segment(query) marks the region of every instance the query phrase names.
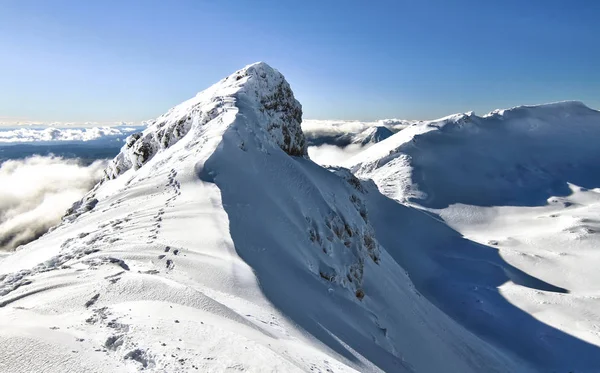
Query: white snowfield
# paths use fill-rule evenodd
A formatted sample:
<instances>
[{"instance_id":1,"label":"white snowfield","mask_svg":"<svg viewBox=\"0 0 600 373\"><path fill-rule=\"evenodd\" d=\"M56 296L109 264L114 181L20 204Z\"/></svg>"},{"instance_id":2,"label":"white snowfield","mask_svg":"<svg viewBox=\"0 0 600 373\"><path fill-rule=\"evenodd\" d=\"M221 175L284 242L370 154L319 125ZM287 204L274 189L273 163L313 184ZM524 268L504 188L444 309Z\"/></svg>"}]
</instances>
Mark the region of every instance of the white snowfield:
<instances>
[{"instance_id":1,"label":"white snowfield","mask_svg":"<svg viewBox=\"0 0 600 373\"><path fill-rule=\"evenodd\" d=\"M469 113L450 116L439 120L414 125L364 151L348 162L357 177L374 180L384 195L422 210L431 219L442 221L465 237L450 242L417 219L398 221L394 235L386 238L380 234L380 226L387 227L395 218L393 213L367 204L378 240L409 274L417 289L441 309L472 332L505 351L511 351L532 363L540 372L600 372L600 187L600 113L578 102L561 102L552 104L497 110L482 117ZM392 251L393 244L413 246L412 250Z\"/></svg>"},{"instance_id":2,"label":"white snowfield","mask_svg":"<svg viewBox=\"0 0 600 373\"><path fill-rule=\"evenodd\" d=\"M353 171L359 176L372 177L380 187L385 188L385 194L401 201L411 200L427 207L442 208L455 203L464 203L478 205L539 205L553 195L566 195L570 193L566 181L585 187L600 187L600 173L596 172L599 168L600 146L600 112L589 108L579 102L561 102L538 106L525 106L504 110L496 110L480 118L473 113L456 114L438 120L414 124L383 142L361 153L349 162Z\"/></svg>"},{"instance_id":3,"label":"white snowfield","mask_svg":"<svg viewBox=\"0 0 600 373\"><path fill-rule=\"evenodd\" d=\"M302 111L283 75L262 62L236 72L155 120L143 133L129 137L119 155L107 167L104 180L70 210L60 226L0 261L0 372L195 372L243 371L248 372L528 372L597 371L600 364L593 311L588 305L596 302L594 286L582 287L577 298L569 298L575 278L557 284L541 276L533 277L526 266L503 259L497 248L477 243L477 228L466 239L430 212L404 205L381 193L373 181L361 181L344 168L323 168L309 159L301 121ZM370 171L378 184L381 180L376 163L385 148L407 134L432 130L428 124L416 124L366 150L361 176ZM475 223L495 225L494 238L520 225L494 221L485 210L478 215ZM564 332L562 314L577 315L587 309L586 323L571 328L580 334ZM593 191L577 191L572 202L595 201ZM412 171L399 168L398 175L407 177L410 192L424 188L410 179ZM401 189L379 187L395 199ZM534 219L529 211L517 211L524 222ZM586 224L594 226L593 211L586 210ZM530 253L542 252L543 239ZM514 306L508 299L522 299Z\"/></svg>"}]
</instances>

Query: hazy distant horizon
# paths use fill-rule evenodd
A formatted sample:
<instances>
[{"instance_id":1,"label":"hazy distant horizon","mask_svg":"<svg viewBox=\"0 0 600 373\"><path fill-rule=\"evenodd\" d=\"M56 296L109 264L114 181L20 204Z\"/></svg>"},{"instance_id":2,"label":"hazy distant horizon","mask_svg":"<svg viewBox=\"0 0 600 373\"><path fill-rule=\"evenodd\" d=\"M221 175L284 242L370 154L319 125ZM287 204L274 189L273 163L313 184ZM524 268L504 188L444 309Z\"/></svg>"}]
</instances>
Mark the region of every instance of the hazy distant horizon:
<instances>
[{"instance_id":1,"label":"hazy distant horizon","mask_svg":"<svg viewBox=\"0 0 600 373\"><path fill-rule=\"evenodd\" d=\"M24 121L11 122L4 118L0 117L0 128L19 128L52 127L81 128L131 126L132 127L138 127L147 126L149 122L157 118L151 118L140 121L126 121L104 122L86 121L82 122ZM501 107L496 107L483 111L469 110L449 112L442 115L433 117L413 118L399 116L366 118L303 118L304 121L333 121L356 122L374 122L384 120L394 119L412 121L426 121L438 119L450 115L469 112L473 112L479 116L487 114L495 110L502 109L507 109L520 106L536 106L558 102L579 101L581 100L561 100L552 102L526 103L511 106ZM580 101L585 105L592 109L600 111L600 105L595 107L585 102ZM171 108L177 105L172 105L164 110L164 112Z\"/></svg>"}]
</instances>

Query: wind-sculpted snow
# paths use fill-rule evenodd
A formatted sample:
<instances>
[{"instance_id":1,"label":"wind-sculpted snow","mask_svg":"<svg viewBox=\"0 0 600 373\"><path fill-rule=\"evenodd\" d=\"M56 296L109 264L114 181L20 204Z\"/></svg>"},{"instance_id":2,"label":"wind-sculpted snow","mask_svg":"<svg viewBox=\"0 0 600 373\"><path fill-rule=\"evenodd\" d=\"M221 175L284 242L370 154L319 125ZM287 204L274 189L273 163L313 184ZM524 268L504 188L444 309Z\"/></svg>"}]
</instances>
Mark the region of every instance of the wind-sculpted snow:
<instances>
[{"instance_id":1,"label":"wind-sculpted snow","mask_svg":"<svg viewBox=\"0 0 600 373\"><path fill-rule=\"evenodd\" d=\"M499 205L543 205L552 196L563 196L570 193L568 182L585 187L600 186L600 148L597 143L600 138L600 112L593 110L578 102L560 103L495 111L482 117L470 113L456 115L434 121L414 125L360 154L350 161L352 170L361 177L374 179L387 196L400 200L410 200L428 207L440 208L456 203L461 203L484 206Z\"/></svg>"},{"instance_id":2,"label":"wind-sculpted snow","mask_svg":"<svg viewBox=\"0 0 600 373\"><path fill-rule=\"evenodd\" d=\"M0 143L33 143L46 142L76 142L97 140L104 139L115 139L121 137L125 137L139 129L139 127L103 127L81 128L56 127L14 128L16 127L4 128L0 128Z\"/></svg>"}]
</instances>

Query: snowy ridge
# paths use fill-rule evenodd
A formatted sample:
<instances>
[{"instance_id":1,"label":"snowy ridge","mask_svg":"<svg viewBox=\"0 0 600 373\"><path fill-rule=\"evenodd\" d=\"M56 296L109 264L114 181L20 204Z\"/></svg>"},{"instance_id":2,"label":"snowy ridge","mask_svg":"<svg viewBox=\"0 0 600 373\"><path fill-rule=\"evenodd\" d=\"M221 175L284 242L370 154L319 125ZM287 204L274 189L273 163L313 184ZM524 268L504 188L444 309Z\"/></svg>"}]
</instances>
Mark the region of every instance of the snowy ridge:
<instances>
[{"instance_id":1,"label":"snowy ridge","mask_svg":"<svg viewBox=\"0 0 600 373\"><path fill-rule=\"evenodd\" d=\"M369 194L366 200L371 222L383 247L409 274L416 288L428 299L467 329L503 350L513 352L533 365L538 372L569 371L596 372L600 366L600 339L596 330L600 322L597 299L599 294L597 270L600 258L596 249L600 243L598 214L600 193L600 146L600 113L578 102L561 103L496 110L482 117L469 113L452 115L438 120L414 125L364 151L351 160L353 171L362 179L372 179L385 196L409 204L389 204L377 194ZM393 234L385 229L391 225L397 227Z\"/></svg>"},{"instance_id":2,"label":"snowy ridge","mask_svg":"<svg viewBox=\"0 0 600 373\"><path fill-rule=\"evenodd\" d=\"M305 141L300 128L301 111L282 75L261 62L244 68L161 117L140 135L132 136L106 171L106 178L69 212L62 224L41 238L0 261L0 370L13 371L23 365L22 352L30 356L26 370L113 372L146 370L175 372L244 370L248 371L438 371L451 366L453 371L510 370L518 363L460 327L418 294L403 270L380 245L365 200L378 194L344 169L327 170L307 159Z\"/></svg>"},{"instance_id":3,"label":"snowy ridge","mask_svg":"<svg viewBox=\"0 0 600 373\"><path fill-rule=\"evenodd\" d=\"M553 117L560 116L567 117L574 114L574 113L581 114L589 113L591 109L583 103L579 101L560 101L556 102L538 105L521 105L506 109L496 109L485 115L482 117L500 116L509 117L513 116L517 117L521 117L529 115L534 116L546 115Z\"/></svg>"},{"instance_id":4,"label":"snowy ridge","mask_svg":"<svg viewBox=\"0 0 600 373\"><path fill-rule=\"evenodd\" d=\"M49 233L0 261L0 370L113 372L118 371L185 372L193 371L452 372L519 372L591 370L598 362L597 347L553 328L506 301L499 288L517 289L527 296L560 298L570 289L538 279L507 262L496 249L465 238L438 218L388 198L380 192L397 191L397 182L387 191L377 173L387 170L390 181L405 178L419 192L420 180L411 179L416 154L397 154L416 139L418 150L430 134L482 134L486 119L467 114L414 124L364 151L360 171L372 170L376 183L358 178L345 168L322 168L307 157L306 140L300 127L301 109L283 76L262 62L245 67L157 119L143 133L131 137L107 169L105 179L69 211L63 222ZM23 369L23 352L30 356Z\"/></svg>"},{"instance_id":5,"label":"snowy ridge","mask_svg":"<svg viewBox=\"0 0 600 373\"><path fill-rule=\"evenodd\" d=\"M283 76L262 62L244 68L159 118L140 135L132 136L105 172L107 177L67 214L62 225L0 262L0 308L4 322L11 320L22 328L13 329L3 326L0 342L18 346L31 338L19 332L25 328L41 329L36 343L52 343L47 349L60 356L69 346L52 340L71 337L86 358L57 367L57 371L76 368L103 371L150 369L161 371L220 371L235 367L244 370L276 369L292 371L312 366L345 371L357 364L370 370L374 366L366 360L354 364L342 357L323 364L321 348L309 341L271 306L258 286L256 277L241 257L256 268L263 286L278 284L270 301L279 302L293 289L306 293L303 287L326 290L328 286L343 290L342 298L360 302L365 296L363 285L366 268L377 264L380 254L357 187L305 160L306 148L300 127L301 109ZM323 195L316 205L305 203L290 208L283 202L319 190ZM31 312L61 315L38 325L25 322ZM32 369L45 360L42 351L33 351ZM3 367L12 370L17 362L9 352ZM301 276L285 280L289 273L298 272ZM93 351L99 348L108 355L99 356ZM173 332L165 331L165 325L175 325ZM20 303L30 312L12 307ZM284 352L289 349L297 352L293 357ZM187 333L176 327L181 322ZM259 254L268 248L269 256ZM329 200L334 195L342 201ZM271 226L264 223L275 218Z\"/></svg>"},{"instance_id":6,"label":"snowy ridge","mask_svg":"<svg viewBox=\"0 0 600 373\"><path fill-rule=\"evenodd\" d=\"M294 98L289 85L280 73L263 63L257 63L240 70L210 87L193 98L173 108L150 124L144 132L130 136L127 140L125 148L110 165L107 174L107 178L114 178L130 168L138 169L162 149L172 146L191 131L193 136L201 137L206 129L211 130L206 125L213 121L223 121L218 118L241 105L252 114L263 127L253 129L259 134L269 133L271 139L288 154L302 156L306 155L306 146L304 136L300 127L302 112L301 105Z\"/></svg>"},{"instance_id":7,"label":"snowy ridge","mask_svg":"<svg viewBox=\"0 0 600 373\"><path fill-rule=\"evenodd\" d=\"M386 127L382 126L375 126L367 129L353 137L352 143L357 144L364 146L370 144L374 144L382 141L394 134L391 130Z\"/></svg>"},{"instance_id":8,"label":"snowy ridge","mask_svg":"<svg viewBox=\"0 0 600 373\"><path fill-rule=\"evenodd\" d=\"M350 161L353 172L362 177L373 178L387 195L400 201L411 200L430 207L442 207L458 202L481 205L522 204L541 203L552 195L562 195L569 192L566 180L586 187L595 184L598 178L596 160L600 155L600 150L595 141L600 135L600 112L593 110L578 102L563 102L552 104L497 110L481 117L471 113L453 115L434 121L414 125L393 136L386 141L363 152Z\"/></svg>"}]
</instances>

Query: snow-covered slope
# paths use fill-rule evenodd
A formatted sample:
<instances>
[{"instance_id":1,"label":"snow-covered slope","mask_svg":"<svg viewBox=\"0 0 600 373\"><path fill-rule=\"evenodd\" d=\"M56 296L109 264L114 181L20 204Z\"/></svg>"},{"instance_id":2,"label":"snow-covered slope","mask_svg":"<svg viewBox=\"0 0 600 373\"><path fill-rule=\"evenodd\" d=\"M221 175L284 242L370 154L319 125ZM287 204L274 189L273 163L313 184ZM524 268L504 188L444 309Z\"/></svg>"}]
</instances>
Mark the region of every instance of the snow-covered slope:
<instances>
[{"instance_id":1,"label":"snow-covered slope","mask_svg":"<svg viewBox=\"0 0 600 373\"><path fill-rule=\"evenodd\" d=\"M367 129L353 137L352 143L359 144L363 146L380 142L393 135L394 134L391 130L386 127L382 126L375 126Z\"/></svg>"},{"instance_id":2,"label":"snow-covered slope","mask_svg":"<svg viewBox=\"0 0 600 373\"><path fill-rule=\"evenodd\" d=\"M99 372L130 371L303 371L340 372L347 371L434 372L527 371L531 367L511 350L504 351L474 335L421 296L396 260L399 247L413 245L392 234L398 227L386 224L382 214L403 206L381 195L372 184L361 182L345 169L324 169L307 158L305 137L300 127L301 109L283 75L262 62L242 69L161 116L142 133L131 137L106 171L105 179L69 211L62 224L35 242L0 260L0 371ZM422 224L445 230L444 239L456 237L455 233L429 217ZM410 208L394 216L404 224L404 214L423 216ZM380 214L366 207L381 202ZM381 247L379 236L392 246Z\"/></svg>"},{"instance_id":3,"label":"snow-covered slope","mask_svg":"<svg viewBox=\"0 0 600 373\"><path fill-rule=\"evenodd\" d=\"M562 196L571 193L566 181L585 187L600 186L599 160L600 156L600 112L593 110L578 102L563 102L553 104L498 110L479 118L472 113L454 115L435 121L416 124L358 155L351 161L353 171L359 176L373 178L386 194L398 200L410 200L429 207L440 208L455 203L463 203L483 206L498 205L541 205L551 196Z\"/></svg>"},{"instance_id":4,"label":"snow-covered slope","mask_svg":"<svg viewBox=\"0 0 600 373\"><path fill-rule=\"evenodd\" d=\"M472 113L455 115L410 127L356 156L351 162L357 175L374 180L379 190L389 198L406 203L421 210L420 216L414 208L397 204L375 193L365 198L377 239L408 272L417 289L441 309L471 331L501 349L511 351L532 363L539 372L600 372L600 343L598 302L600 291L597 269L600 264L600 226L597 217L600 212L600 113L577 102L562 103L495 111L480 118ZM390 233L389 226L398 228Z\"/></svg>"}]
</instances>

